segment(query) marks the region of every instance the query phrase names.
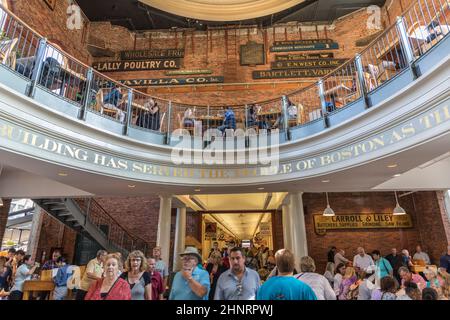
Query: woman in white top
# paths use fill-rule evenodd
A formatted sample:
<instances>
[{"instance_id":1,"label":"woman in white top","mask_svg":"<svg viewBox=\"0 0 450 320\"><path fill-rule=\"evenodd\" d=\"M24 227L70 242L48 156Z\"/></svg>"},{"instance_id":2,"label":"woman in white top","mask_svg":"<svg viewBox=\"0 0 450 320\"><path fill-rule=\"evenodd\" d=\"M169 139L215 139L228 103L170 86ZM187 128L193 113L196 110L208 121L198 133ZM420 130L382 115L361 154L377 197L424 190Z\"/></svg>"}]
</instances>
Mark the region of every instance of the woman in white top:
<instances>
[{"instance_id":1,"label":"woman in white top","mask_svg":"<svg viewBox=\"0 0 450 320\"><path fill-rule=\"evenodd\" d=\"M39 265L37 262L36 264L33 258L32 260L30 255L25 255L22 263L17 269L14 281L14 285L11 291L9 296L9 300L22 300L23 294L23 285L26 280L31 280L31 276Z\"/></svg>"},{"instance_id":2,"label":"woman in white top","mask_svg":"<svg viewBox=\"0 0 450 320\"><path fill-rule=\"evenodd\" d=\"M339 263L336 268L335 272L334 281L333 285L335 294L337 296L339 296L340 292L341 282L342 284L343 277L345 273L346 268L344 264L343 263Z\"/></svg>"}]
</instances>

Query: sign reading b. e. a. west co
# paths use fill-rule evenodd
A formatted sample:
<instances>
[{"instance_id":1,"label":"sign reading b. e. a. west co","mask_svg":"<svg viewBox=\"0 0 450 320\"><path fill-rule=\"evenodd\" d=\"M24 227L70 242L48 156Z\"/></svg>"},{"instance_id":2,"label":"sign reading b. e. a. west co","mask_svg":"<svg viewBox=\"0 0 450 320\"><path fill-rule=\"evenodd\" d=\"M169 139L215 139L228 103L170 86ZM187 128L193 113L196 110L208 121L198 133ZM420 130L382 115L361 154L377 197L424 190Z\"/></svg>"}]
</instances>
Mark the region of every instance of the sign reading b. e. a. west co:
<instances>
[{"instance_id":1,"label":"sign reading b. e. a. west co","mask_svg":"<svg viewBox=\"0 0 450 320\"><path fill-rule=\"evenodd\" d=\"M159 59L143 61L118 61L102 62L98 62L94 63L92 67L96 70L102 72L134 71L151 70L156 70L179 69L181 66L181 60L178 58L174 58L172 59Z\"/></svg>"}]
</instances>

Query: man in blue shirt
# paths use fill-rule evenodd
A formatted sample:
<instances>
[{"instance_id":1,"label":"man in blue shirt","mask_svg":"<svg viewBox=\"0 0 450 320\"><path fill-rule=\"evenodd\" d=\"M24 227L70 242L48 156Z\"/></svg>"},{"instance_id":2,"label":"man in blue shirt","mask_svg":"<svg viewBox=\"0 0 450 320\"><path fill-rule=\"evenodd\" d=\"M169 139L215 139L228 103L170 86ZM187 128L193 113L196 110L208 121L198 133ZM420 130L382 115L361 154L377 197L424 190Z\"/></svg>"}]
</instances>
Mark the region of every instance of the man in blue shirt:
<instances>
[{"instance_id":1,"label":"man in blue shirt","mask_svg":"<svg viewBox=\"0 0 450 320\"><path fill-rule=\"evenodd\" d=\"M229 259L230 265L230 269L221 274L217 282L214 300L255 300L257 292L260 286L260 278L257 272L245 266L245 261L246 261L241 248L234 247L230 250Z\"/></svg>"},{"instance_id":2,"label":"man in blue shirt","mask_svg":"<svg viewBox=\"0 0 450 320\"><path fill-rule=\"evenodd\" d=\"M450 244L447 249L447 253L440 257L440 266L441 272L445 272L450 273Z\"/></svg>"},{"instance_id":3,"label":"man in blue shirt","mask_svg":"<svg viewBox=\"0 0 450 320\"><path fill-rule=\"evenodd\" d=\"M300 280L293 277L293 273L295 265L295 261L293 253L287 249L280 249L275 255L276 263L278 271L278 275L270 278L260 288L257 295L257 300L317 300L317 297L311 287Z\"/></svg>"},{"instance_id":4,"label":"man in blue shirt","mask_svg":"<svg viewBox=\"0 0 450 320\"><path fill-rule=\"evenodd\" d=\"M182 270L176 274L173 280L169 300L207 300L210 288L210 281L208 272L198 267L198 263L202 260L200 255L195 247L187 247L184 253L180 254L183 263Z\"/></svg>"},{"instance_id":5,"label":"man in blue shirt","mask_svg":"<svg viewBox=\"0 0 450 320\"><path fill-rule=\"evenodd\" d=\"M231 129L235 130L236 128L236 124L235 115L231 107L227 107L227 109L225 113L225 117L223 123L223 125L217 128L222 132L222 135L224 133L226 129Z\"/></svg>"}]
</instances>

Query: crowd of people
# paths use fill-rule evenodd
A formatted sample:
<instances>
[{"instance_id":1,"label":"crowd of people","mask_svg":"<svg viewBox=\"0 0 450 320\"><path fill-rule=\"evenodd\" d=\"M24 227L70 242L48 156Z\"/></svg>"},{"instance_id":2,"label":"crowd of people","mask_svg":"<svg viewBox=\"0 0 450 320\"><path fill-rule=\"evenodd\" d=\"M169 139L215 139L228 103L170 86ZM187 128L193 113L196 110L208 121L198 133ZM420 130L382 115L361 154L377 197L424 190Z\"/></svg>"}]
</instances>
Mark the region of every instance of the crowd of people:
<instances>
[{"instance_id":1,"label":"crowd of people","mask_svg":"<svg viewBox=\"0 0 450 320\"><path fill-rule=\"evenodd\" d=\"M404 248L399 255L394 247L387 256L383 257L379 250L373 250L369 256L361 246L356 250L357 254L351 260L346 257L344 251L332 247L328 253L328 261L324 274L317 272L315 260L309 256L301 257L296 270L296 257L289 249L280 249L275 254L266 246L243 248L232 245L220 250L217 241L213 246L205 264L196 247L188 247L180 254L181 270L175 273L168 288L169 273L167 264L161 259L161 247L154 247L151 257L147 257L140 251L130 252L124 262L120 253L108 253L102 249L98 251L95 258L89 261L82 276L78 266L69 266L59 250L54 251L51 259L45 262L42 267L23 251L11 249L6 257L0 258L0 286L2 299L18 300L22 299L24 281L32 279L37 270L53 270L53 279L55 286L52 296L56 301L73 298L77 300L163 300L167 298L171 300L448 300L450 296L450 245L447 253L441 257L439 267L433 266L427 253L418 245L412 258ZM421 259L424 263L423 272L413 273L411 267ZM47 294L41 292L36 298L45 300ZM69 296L69 289L76 292L73 296Z\"/></svg>"}]
</instances>

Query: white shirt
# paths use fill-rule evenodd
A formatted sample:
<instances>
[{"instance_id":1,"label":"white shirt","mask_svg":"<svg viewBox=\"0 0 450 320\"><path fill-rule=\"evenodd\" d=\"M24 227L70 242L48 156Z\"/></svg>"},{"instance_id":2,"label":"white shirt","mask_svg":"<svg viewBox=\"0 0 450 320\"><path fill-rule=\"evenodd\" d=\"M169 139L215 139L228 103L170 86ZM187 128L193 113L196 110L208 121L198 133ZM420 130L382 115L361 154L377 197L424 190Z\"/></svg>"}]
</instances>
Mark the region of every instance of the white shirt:
<instances>
[{"instance_id":1,"label":"white shirt","mask_svg":"<svg viewBox=\"0 0 450 320\"><path fill-rule=\"evenodd\" d=\"M413 257L413 260L422 260L426 262L426 264L431 264L430 259L427 253L423 252L419 252L421 253L415 253Z\"/></svg>"},{"instance_id":2,"label":"white shirt","mask_svg":"<svg viewBox=\"0 0 450 320\"><path fill-rule=\"evenodd\" d=\"M334 292L337 297L340 293L340 286L342 282L343 276L339 273L337 273L334 277Z\"/></svg>"},{"instance_id":3,"label":"white shirt","mask_svg":"<svg viewBox=\"0 0 450 320\"><path fill-rule=\"evenodd\" d=\"M342 263L346 264L349 260L342 255L342 254L338 252L339 253L336 253L334 257L334 262L336 267L340 264L338 263Z\"/></svg>"},{"instance_id":4,"label":"white shirt","mask_svg":"<svg viewBox=\"0 0 450 320\"><path fill-rule=\"evenodd\" d=\"M353 260L353 266L359 268L363 270L366 270L369 266L373 266L374 264L372 257L366 254L362 257L359 254L355 256Z\"/></svg>"},{"instance_id":5,"label":"white shirt","mask_svg":"<svg viewBox=\"0 0 450 320\"><path fill-rule=\"evenodd\" d=\"M336 300L336 296L328 280L323 276L316 273L308 272L306 273L300 273L294 277L298 279L309 285L312 289L316 295L317 300Z\"/></svg>"}]
</instances>

